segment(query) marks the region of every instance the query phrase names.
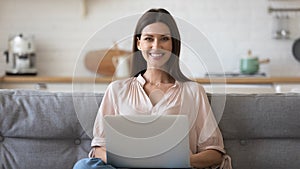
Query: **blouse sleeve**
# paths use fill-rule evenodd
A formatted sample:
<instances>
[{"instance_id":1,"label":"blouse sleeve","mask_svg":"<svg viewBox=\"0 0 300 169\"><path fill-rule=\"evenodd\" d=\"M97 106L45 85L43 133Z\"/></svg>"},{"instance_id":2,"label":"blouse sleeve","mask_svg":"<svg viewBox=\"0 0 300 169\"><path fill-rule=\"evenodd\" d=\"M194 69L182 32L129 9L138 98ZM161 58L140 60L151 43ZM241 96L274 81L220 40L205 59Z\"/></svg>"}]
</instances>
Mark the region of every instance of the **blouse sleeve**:
<instances>
[{"instance_id":1,"label":"blouse sleeve","mask_svg":"<svg viewBox=\"0 0 300 169\"><path fill-rule=\"evenodd\" d=\"M199 97L200 102L199 105L199 109L196 124L196 128L198 135L197 153L205 150L212 149L216 150L222 153L223 155L223 159L222 163L219 167L222 169L231 169L231 160L230 156L227 155L225 150L224 147L223 138L218 126L218 123L216 122L214 114L212 110L205 91L203 87L199 85L200 94Z\"/></svg>"},{"instance_id":2,"label":"blouse sleeve","mask_svg":"<svg viewBox=\"0 0 300 169\"><path fill-rule=\"evenodd\" d=\"M210 105L207 96L203 87L199 85L199 102L200 100L196 124L196 129L198 134L198 138L197 151L198 152L209 149L215 149L222 152L223 153L225 153L224 149L223 140L221 133L219 129Z\"/></svg>"},{"instance_id":3,"label":"blouse sleeve","mask_svg":"<svg viewBox=\"0 0 300 169\"><path fill-rule=\"evenodd\" d=\"M114 100L114 96L113 92L112 87L110 84L107 89L101 102L101 104L98 110L96 118L94 123L93 134L93 138L91 144L92 147L99 146L105 146L105 134L103 128L103 117L106 115L112 115L116 114L116 108Z\"/></svg>"}]
</instances>

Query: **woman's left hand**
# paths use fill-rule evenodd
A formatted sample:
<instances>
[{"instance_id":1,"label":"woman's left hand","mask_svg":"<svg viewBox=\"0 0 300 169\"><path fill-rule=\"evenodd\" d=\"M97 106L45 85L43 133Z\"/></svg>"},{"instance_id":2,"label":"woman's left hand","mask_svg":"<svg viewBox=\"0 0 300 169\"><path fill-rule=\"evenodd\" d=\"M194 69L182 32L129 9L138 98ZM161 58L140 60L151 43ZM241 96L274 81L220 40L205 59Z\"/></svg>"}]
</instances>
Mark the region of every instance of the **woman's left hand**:
<instances>
[{"instance_id":1,"label":"woman's left hand","mask_svg":"<svg viewBox=\"0 0 300 169\"><path fill-rule=\"evenodd\" d=\"M217 165L221 164L222 160L222 153L216 150L206 150L201 152L200 152L196 154L192 154L192 151L190 154L190 164L192 167L199 168L204 168L213 166L217 166Z\"/></svg>"}]
</instances>

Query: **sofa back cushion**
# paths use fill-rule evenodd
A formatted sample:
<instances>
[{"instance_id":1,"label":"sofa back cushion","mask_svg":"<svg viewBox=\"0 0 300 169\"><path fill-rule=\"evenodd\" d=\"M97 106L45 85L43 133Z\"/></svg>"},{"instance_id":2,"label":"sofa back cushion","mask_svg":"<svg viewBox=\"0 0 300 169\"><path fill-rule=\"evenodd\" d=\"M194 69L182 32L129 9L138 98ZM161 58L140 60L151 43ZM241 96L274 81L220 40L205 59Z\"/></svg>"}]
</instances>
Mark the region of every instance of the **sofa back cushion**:
<instances>
[{"instance_id":1,"label":"sofa back cushion","mask_svg":"<svg viewBox=\"0 0 300 169\"><path fill-rule=\"evenodd\" d=\"M210 101L214 100L211 104L216 113L223 112L219 125L225 141L225 147L228 153L232 158L233 168L246 169L261 169L270 168L283 169L290 168L297 169L300 165L300 109L300 94L293 94L231 94L223 95L219 94L209 95ZM222 109L218 106L222 105L224 97L226 101ZM215 115L220 117L220 114Z\"/></svg>"},{"instance_id":2,"label":"sofa back cushion","mask_svg":"<svg viewBox=\"0 0 300 169\"><path fill-rule=\"evenodd\" d=\"M67 169L72 168L73 164L80 158L87 157L87 153L90 149L90 140L91 131L97 110L102 98L102 94L84 93L79 93L75 94L69 93L57 93L23 90L1 90L0 95L0 168L25 169L31 168L34 169L43 168L60 169L64 168ZM87 133L83 129L77 116L81 116L85 118L86 122L90 120L90 123L84 123L84 127L88 128Z\"/></svg>"}]
</instances>

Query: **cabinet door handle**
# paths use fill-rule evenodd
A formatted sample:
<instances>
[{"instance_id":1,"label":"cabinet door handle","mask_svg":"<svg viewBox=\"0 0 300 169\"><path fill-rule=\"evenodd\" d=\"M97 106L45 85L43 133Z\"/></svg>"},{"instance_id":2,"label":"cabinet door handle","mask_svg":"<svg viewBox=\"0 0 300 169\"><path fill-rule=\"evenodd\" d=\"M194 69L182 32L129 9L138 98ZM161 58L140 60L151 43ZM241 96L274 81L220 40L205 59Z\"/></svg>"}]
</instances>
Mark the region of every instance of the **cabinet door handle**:
<instances>
[{"instance_id":1,"label":"cabinet door handle","mask_svg":"<svg viewBox=\"0 0 300 169\"><path fill-rule=\"evenodd\" d=\"M38 83L35 85L35 89L38 90L47 90L47 88L48 88L46 83Z\"/></svg>"}]
</instances>

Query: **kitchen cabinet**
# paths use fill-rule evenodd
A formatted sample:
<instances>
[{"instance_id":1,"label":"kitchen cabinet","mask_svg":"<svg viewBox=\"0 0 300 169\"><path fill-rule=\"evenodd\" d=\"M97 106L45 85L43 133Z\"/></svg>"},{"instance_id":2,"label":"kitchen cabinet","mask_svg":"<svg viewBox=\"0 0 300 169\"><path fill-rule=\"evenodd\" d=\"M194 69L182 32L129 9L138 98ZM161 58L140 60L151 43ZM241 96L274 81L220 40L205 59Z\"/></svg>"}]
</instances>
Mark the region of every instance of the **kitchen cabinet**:
<instances>
[{"instance_id":1,"label":"kitchen cabinet","mask_svg":"<svg viewBox=\"0 0 300 169\"><path fill-rule=\"evenodd\" d=\"M26 76L5 76L1 78L0 79L0 89L19 89L42 90L52 91L71 92L104 92L110 82L109 78L94 79L90 78L82 78L74 79L71 77L46 77L32 76L34 77Z\"/></svg>"},{"instance_id":2,"label":"kitchen cabinet","mask_svg":"<svg viewBox=\"0 0 300 169\"><path fill-rule=\"evenodd\" d=\"M22 89L45 90L49 91L80 92L104 92L109 84L113 79L109 77L100 77L92 78L84 77L73 79L73 77L54 77L32 76L4 76L0 78L0 88L5 89ZM203 85L206 91L210 93L248 93L246 94L255 93L269 93L292 92L300 92L300 77L260 77L258 78L229 78L225 79L221 78L201 78L193 79L197 82Z\"/></svg>"},{"instance_id":3,"label":"kitchen cabinet","mask_svg":"<svg viewBox=\"0 0 300 169\"><path fill-rule=\"evenodd\" d=\"M2 83L0 86L1 89L20 89L37 90L41 90L57 92L104 92L106 89L108 85L109 84L102 83L104 84L99 84L83 83L79 84L65 83Z\"/></svg>"},{"instance_id":4,"label":"kitchen cabinet","mask_svg":"<svg viewBox=\"0 0 300 169\"><path fill-rule=\"evenodd\" d=\"M203 87L204 87L206 92L211 93L240 93L245 94L262 93L274 93L275 91L275 90L272 84L213 84L207 85L209 84L204 84Z\"/></svg>"},{"instance_id":5,"label":"kitchen cabinet","mask_svg":"<svg viewBox=\"0 0 300 169\"><path fill-rule=\"evenodd\" d=\"M285 83L275 83L274 86L275 92L278 93L300 93L300 83L293 84Z\"/></svg>"},{"instance_id":6,"label":"kitchen cabinet","mask_svg":"<svg viewBox=\"0 0 300 169\"><path fill-rule=\"evenodd\" d=\"M0 88L5 89L19 89L42 90L50 91L71 92L103 92L107 89L108 83L102 83L98 84L86 83L75 84L69 83L2 83L1 87ZM267 84L265 85L259 84L208 84L202 84L205 89L206 92L211 93L242 93L246 94L255 93L272 93L279 92L273 86L272 84ZM287 87L285 85L283 89L281 86L281 90L287 91ZM299 85L299 90L300 88L300 83Z\"/></svg>"}]
</instances>

